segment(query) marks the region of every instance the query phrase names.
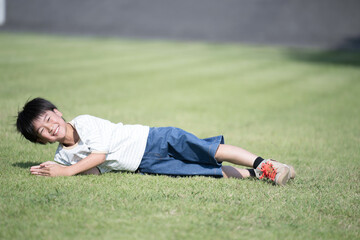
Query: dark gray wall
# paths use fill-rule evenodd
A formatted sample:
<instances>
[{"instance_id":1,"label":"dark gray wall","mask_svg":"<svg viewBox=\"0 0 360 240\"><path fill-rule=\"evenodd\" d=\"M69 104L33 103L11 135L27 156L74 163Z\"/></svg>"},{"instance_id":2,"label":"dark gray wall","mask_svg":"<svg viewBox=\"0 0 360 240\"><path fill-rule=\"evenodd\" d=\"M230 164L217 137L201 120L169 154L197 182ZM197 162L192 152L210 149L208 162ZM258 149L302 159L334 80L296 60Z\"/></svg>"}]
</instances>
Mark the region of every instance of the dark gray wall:
<instances>
[{"instance_id":1,"label":"dark gray wall","mask_svg":"<svg viewBox=\"0 0 360 240\"><path fill-rule=\"evenodd\" d=\"M360 0L354 0L7 0L7 14L5 26L0 27L1 30L32 31L52 33L61 33L114 36L152 38L237 42L275 44L283 44L297 46L309 46L332 47L336 46L349 47L358 47L360 40Z\"/></svg>"}]
</instances>

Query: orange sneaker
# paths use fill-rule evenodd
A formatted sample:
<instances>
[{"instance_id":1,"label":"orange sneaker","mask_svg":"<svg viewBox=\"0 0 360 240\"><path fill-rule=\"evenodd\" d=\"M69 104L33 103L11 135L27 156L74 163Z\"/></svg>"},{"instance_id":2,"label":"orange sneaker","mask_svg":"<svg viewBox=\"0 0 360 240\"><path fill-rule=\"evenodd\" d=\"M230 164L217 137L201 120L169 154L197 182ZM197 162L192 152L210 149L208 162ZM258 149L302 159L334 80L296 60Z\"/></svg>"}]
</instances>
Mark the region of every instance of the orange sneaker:
<instances>
[{"instance_id":1,"label":"orange sneaker","mask_svg":"<svg viewBox=\"0 0 360 240\"><path fill-rule=\"evenodd\" d=\"M265 159L267 160L262 161L259 165L255 170L256 177L260 179L266 178L271 180L272 181L276 184L281 186L285 185L290 178L291 176L290 171L290 167L286 166L283 164L274 160L270 159Z\"/></svg>"}]
</instances>

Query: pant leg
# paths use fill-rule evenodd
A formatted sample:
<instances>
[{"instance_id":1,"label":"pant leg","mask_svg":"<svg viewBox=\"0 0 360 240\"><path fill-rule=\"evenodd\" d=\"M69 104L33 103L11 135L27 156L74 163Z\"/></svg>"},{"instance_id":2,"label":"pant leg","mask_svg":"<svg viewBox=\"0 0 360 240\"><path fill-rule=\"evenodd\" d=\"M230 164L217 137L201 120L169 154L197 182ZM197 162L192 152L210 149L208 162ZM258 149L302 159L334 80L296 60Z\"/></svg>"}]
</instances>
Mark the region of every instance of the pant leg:
<instances>
[{"instance_id":1,"label":"pant leg","mask_svg":"<svg viewBox=\"0 0 360 240\"><path fill-rule=\"evenodd\" d=\"M147 173L173 175L181 175L185 176L190 175L201 175L222 177L221 164L217 162L214 156L220 143L224 143L224 140L222 136L212 137L213 138L199 139L194 135L178 128L168 127L164 128L151 128L150 131L146 148L145 153L139 167L139 172Z\"/></svg>"}]
</instances>

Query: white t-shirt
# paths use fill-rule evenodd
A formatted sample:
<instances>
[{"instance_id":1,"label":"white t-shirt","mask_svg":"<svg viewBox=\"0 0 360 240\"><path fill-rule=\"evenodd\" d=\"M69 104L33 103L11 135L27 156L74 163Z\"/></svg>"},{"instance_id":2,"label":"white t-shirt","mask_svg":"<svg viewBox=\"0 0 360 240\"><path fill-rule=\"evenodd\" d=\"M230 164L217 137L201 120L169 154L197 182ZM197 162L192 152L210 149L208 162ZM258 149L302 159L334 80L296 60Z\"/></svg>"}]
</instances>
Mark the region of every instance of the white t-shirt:
<instances>
[{"instance_id":1,"label":"white t-shirt","mask_svg":"<svg viewBox=\"0 0 360 240\"><path fill-rule=\"evenodd\" d=\"M112 170L118 170L135 171L139 166L145 150L150 127L139 125L124 125L120 123L115 124L107 120L88 115L80 115L71 121L70 123L76 130L80 139L78 143L70 147L66 147L60 143L55 154L54 161L67 166L72 165L76 163L92 153L106 153L106 161L100 165L98 167L101 173L108 172Z\"/></svg>"}]
</instances>

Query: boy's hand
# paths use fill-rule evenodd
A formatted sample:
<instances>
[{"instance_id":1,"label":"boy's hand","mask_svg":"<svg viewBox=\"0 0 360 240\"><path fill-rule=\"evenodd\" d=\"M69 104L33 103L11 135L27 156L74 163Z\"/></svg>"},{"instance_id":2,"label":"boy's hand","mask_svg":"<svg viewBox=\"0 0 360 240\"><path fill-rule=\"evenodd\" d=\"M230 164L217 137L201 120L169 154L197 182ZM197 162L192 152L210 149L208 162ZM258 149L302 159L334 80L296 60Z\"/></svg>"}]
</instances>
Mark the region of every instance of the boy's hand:
<instances>
[{"instance_id":1,"label":"boy's hand","mask_svg":"<svg viewBox=\"0 0 360 240\"><path fill-rule=\"evenodd\" d=\"M84 173L99 174L98 169L93 169L97 166L105 162L106 158L106 154L100 153L92 153L80 161L70 166L65 166L58 164L54 162L48 161L36 166L32 166L30 169L31 174L41 176L48 176L52 177L59 176L70 176L78 174L83 172Z\"/></svg>"},{"instance_id":2,"label":"boy's hand","mask_svg":"<svg viewBox=\"0 0 360 240\"><path fill-rule=\"evenodd\" d=\"M54 162L48 161L36 166L32 166L30 169L30 173L34 175L43 176L55 177L56 176L69 176L69 174L67 170L67 167L56 163Z\"/></svg>"}]
</instances>

